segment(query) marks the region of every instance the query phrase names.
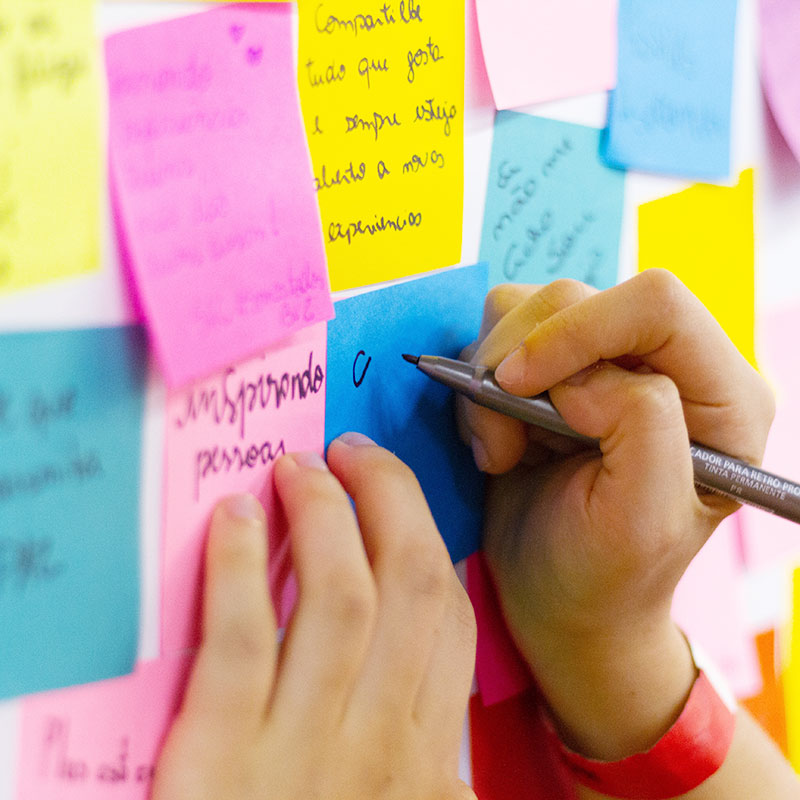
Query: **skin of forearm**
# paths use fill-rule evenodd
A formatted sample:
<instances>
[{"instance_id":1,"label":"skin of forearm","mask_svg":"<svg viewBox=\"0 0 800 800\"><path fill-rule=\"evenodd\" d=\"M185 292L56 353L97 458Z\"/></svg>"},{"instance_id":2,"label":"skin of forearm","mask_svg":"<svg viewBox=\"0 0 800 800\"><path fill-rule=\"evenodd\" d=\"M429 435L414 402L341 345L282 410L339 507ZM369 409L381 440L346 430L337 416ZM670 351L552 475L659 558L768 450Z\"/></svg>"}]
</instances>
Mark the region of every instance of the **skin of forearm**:
<instances>
[{"instance_id":1,"label":"skin of forearm","mask_svg":"<svg viewBox=\"0 0 800 800\"><path fill-rule=\"evenodd\" d=\"M550 708L550 713L562 739L570 748L587 757L607 761L614 761L651 748L677 719L688 697L697 674L687 641L666 615L662 620L648 624L635 636L630 629L584 637L574 642L555 640L548 645L538 644L529 662Z\"/></svg>"},{"instance_id":2,"label":"skin of forearm","mask_svg":"<svg viewBox=\"0 0 800 800\"><path fill-rule=\"evenodd\" d=\"M587 757L612 761L649 749L662 737L680 715L697 674L687 642L675 625L667 618L639 632L639 636L609 634L598 638L586 637L580 645L540 646L531 662L541 688L550 706L550 712L562 739L569 747ZM733 741L726 760L717 772L697 788L681 796L682 800L796 800L800 795L800 779L772 740L744 709L738 709ZM581 786L577 788L579 800L606 800L606 796Z\"/></svg>"},{"instance_id":3,"label":"skin of forearm","mask_svg":"<svg viewBox=\"0 0 800 800\"><path fill-rule=\"evenodd\" d=\"M800 780L774 743L746 710L738 709L735 734L728 756L719 770L701 785L689 792L680 796L680 800L796 800L800 795ZM577 795L580 800L607 800L607 796L593 791L585 787L578 787Z\"/></svg>"}]
</instances>

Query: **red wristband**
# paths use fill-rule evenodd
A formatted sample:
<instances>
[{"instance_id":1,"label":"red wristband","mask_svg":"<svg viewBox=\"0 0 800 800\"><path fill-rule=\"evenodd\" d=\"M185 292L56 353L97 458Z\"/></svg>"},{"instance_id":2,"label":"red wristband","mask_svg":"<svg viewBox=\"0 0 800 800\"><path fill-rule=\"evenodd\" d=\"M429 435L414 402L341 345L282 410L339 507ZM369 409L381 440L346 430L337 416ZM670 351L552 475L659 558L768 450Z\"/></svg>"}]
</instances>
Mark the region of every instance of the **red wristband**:
<instances>
[{"instance_id":1,"label":"red wristband","mask_svg":"<svg viewBox=\"0 0 800 800\"><path fill-rule=\"evenodd\" d=\"M614 762L607 762L590 759L577 754L562 743L551 721L545 717L545 723L561 759L578 782L600 793L614 797L641 800L667 800L686 793L697 787L717 771L724 761L733 738L736 716L717 692L704 671L700 671L685 706L678 719L662 738L649 750Z\"/></svg>"}]
</instances>

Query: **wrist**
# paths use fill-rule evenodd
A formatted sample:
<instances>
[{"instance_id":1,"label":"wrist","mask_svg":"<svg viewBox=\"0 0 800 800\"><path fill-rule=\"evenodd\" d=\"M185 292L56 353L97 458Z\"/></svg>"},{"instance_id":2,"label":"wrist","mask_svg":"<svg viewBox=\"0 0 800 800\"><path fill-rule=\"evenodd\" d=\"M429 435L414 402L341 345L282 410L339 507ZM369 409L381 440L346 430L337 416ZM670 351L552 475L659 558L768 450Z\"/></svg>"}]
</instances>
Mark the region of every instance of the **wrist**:
<instances>
[{"instance_id":1,"label":"wrist","mask_svg":"<svg viewBox=\"0 0 800 800\"><path fill-rule=\"evenodd\" d=\"M572 749L590 758L613 761L647 749L660 739L680 715L698 674L687 640L666 614L646 624L594 633L574 638L567 636L536 639L536 648L527 648L526 657L550 710L551 717L563 742Z\"/></svg>"}]
</instances>

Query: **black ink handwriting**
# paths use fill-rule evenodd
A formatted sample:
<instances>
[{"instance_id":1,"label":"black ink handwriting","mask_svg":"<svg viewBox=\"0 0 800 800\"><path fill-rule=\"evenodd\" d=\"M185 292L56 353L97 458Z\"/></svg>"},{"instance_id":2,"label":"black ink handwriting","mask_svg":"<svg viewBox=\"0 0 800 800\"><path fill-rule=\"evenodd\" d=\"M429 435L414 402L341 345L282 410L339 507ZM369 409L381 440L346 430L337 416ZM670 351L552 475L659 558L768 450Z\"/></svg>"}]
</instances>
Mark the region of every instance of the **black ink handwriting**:
<instances>
[{"instance_id":1,"label":"black ink handwriting","mask_svg":"<svg viewBox=\"0 0 800 800\"><path fill-rule=\"evenodd\" d=\"M416 106L415 117L415 122L427 122L444 121L444 132L445 136L449 136L451 131L451 120L457 115L457 109L455 105L446 103L442 104L434 104L433 98L425 100L422 104Z\"/></svg>"},{"instance_id":2,"label":"black ink handwriting","mask_svg":"<svg viewBox=\"0 0 800 800\"><path fill-rule=\"evenodd\" d=\"M359 377L357 377L358 362L361 357L366 355L365 350L359 350L353 363L352 376L354 385L356 388L360 387L363 382L372 359L368 356Z\"/></svg>"},{"instance_id":3,"label":"black ink handwriting","mask_svg":"<svg viewBox=\"0 0 800 800\"><path fill-rule=\"evenodd\" d=\"M397 119L397 115L394 111L391 116L373 112L372 119L361 117L357 114L345 117L347 126L346 133L350 133L356 131L371 131L374 135L375 140L377 141L379 133L385 126L394 127L400 126L401 122Z\"/></svg>"},{"instance_id":4,"label":"black ink handwriting","mask_svg":"<svg viewBox=\"0 0 800 800\"><path fill-rule=\"evenodd\" d=\"M173 421L177 428L181 429L202 418L208 418L218 425L226 424L238 426L240 438L245 438L247 415L257 410L265 410L271 407L277 410L286 402L301 401L320 392L325 376L322 365L315 363L314 354L311 350L308 355L308 364L306 369L274 375L271 371L261 372L252 380L237 375L235 367L230 367L225 373L219 386L197 389L187 393L185 406L181 414Z\"/></svg>"},{"instance_id":5,"label":"black ink handwriting","mask_svg":"<svg viewBox=\"0 0 800 800\"><path fill-rule=\"evenodd\" d=\"M371 236L388 231L402 231L407 227L420 227L422 223L422 213L412 211L404 216L399 214L393 218L375 214L373 222L366 222L361 219L347 223L331 222L328 227L328 242L333 243L340 240L346 240L349 245L355 237L367 234Z\"/></svg>"},{"instance_id":6,"label":"black ink handwriting","mask_svg":"<svg viewBox=\"0 0 800 800\"><path fill-rule=\"evenodd\" d=\"M416 76L416 69L429 63L435 63L444 58L440 53L439 46L432 42L430 35L428 41L425 46L426 49L420 48L415 51L409 50L407 54L408 68L407 79L409 83L413 83Z\"/></svg>"}]
</instances>

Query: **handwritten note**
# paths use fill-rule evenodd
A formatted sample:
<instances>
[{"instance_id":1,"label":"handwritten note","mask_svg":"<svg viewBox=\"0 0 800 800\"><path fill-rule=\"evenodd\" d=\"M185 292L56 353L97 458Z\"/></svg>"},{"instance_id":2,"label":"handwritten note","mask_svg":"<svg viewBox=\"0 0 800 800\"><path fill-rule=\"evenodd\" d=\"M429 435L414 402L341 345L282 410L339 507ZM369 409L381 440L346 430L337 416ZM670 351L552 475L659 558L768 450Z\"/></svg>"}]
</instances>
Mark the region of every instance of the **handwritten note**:
<instances>
[{"instance_id":1,"label":"handwritten note","mask_svg":"<svg viewBox=\"0 0 800 800\"><path fill-rule=\"evenodd\" d=\"M773 115L782 133L798 161L800 161L800 82L797 78L797 44L800 39L800 6L793 0L759 0L760 60L762 85Z\"/></svg>"},{"instance_id":2,"label":"handwritten note","mask_svg":"<svg viewBox=\"0 0 800 800\"><path fill-rule=\"evenodd\" d=\"M463 191L464 35L464 5L453 0L402 0L386 3L375 0L303 0L299 5L299 44L298 83L313 165L332 286L336 290L385 281L429 269L457 263L460 259Z\"/></svg>"},{"instance_id":3,"label":"handwritten note","mask_svg":"<svg viewBox=\"0 0 800 800\"><path fill-rule=\"evenodd\" d=\"M723 187L706 184L698 184L678 193L643 204L639 208L639 268L660 267L672 271L701 299L745 357L755 366L754 337L754 280L753 170L744 170L736 187Z\"/></svg>"},{"instance_id":4,"label":"handwritten note","mask_svg":"<svg viewBox=\"0 0 800 800\"><path fill-rule=\"evenodd\" d=\"M566 97L611 89L616 80L617 0L562 0L556 3L521 3L514 0L476 0L481 45L497 109L504 109Z\"/></svg>"},{"instance_id":5,"label":"handwritten note","mask_svg":"<svg viewBox=\"0 0 800 800\"><path fill-rule=\"evenodd\" d=\"M149 796L157 759L162 742L177 711L189 668L189 661L184 656L157 661L144 662L129 676L26 698L22 705L22 716L17 800L103 800L112 797L122 800L145 800Z\"/></svg>"},{"instance_id":6,"label":"handwritten note","mask_svg":"<svg viewBox=\"0 0 800 800\"><path fill-rule=\"evenodd\" d=\"M685 633L700 646L726 678L737 697L750 697L761 689L761 678L755 643L746 629L743 585L742 580L743 568L738 553L738 519L735 515L723 521L692 562L679 583L675 593L672 609L673 618Z\"/></svg>"},{"instance_id":7,"label":"handwritten note","mask_svg":"<svg viewBox=\"0 0 800 800\"><path fill-rule=\"evenodd\" d=\"M451 393L402 360L401 353L432 354L454 357L477 336L488 275L484 264L441 272L337 302L335 319L329 325L328 354L328 391L325 422L326 443L345 431L360 431L394 452L415 471L454 563L478 549L483 501L483 480L473 463L470 450L458 439Z\"/></svg>"},{"instance_id":8,"label":"handwritten note","mask_svg":"<svg viewBox=\"0 0 800 800\"><path fill-rule=\"evenodd\" d=\"M225 495L246 491L255 494L264 503L269 521L269 578L278 614L284 621L294 599L288 548L281 516L277 513L271 478L273 464L284 453L304 450L323 451L326 379L326 328L324 322L299 332L255 358L230 367L211 378L170 394L167 402L163 550L162 652L172 652L198 644L202 565L206 531L212 507Z\"/></svg>"},{"instance_id":9,"label":"handwritten note","mask_svg":"<svg viewBox=\"0 0 800 800\"><path fill-rule=\"evenodd\" d=\"M37 2L7 2L0 4L0 293L93 271L99 267L99 219L101 159L100 155L99 86L94 36L94 2L86 0L65 3L58 0L41 0Z\"/></svg>"},{"instance_id":10,"label":"handwritten note","mask_svg":"<svg viewBox=\"0 0 800 800\"><path fill-rule=\"evenodd\" d=\"M144 338L139 328L119 328L5 335L0 338L0 628L0 698L118 675L130 671L137 649L139 601L139 475L142 403L145 362Z\"/></svg>"},{"instance_id":11,"label":"handwritten note","mask_svg":"<svg viewBox=\"0 0 800 800\"><path fill-rule=\"evenodd\" d=\"M571 277L604 289L614 285L617 278L620 231L623 209L624 173L607 167L599 161L597 153L600 131L589 127L507 111L497 113L479 257L490 263L490 283L517 282L547 283L557 278Z\"/></svg>"},{"instance_id":12,"label":"handwritten note","mask_svg":"<svg viewBox=\"0 0 800 800\"><path fill-rule=\"evenodd\" d=\"M633 169L703 178L723 178L729 174L732 87L737 0L719 0L713 3L698 4L690 0L654 0L644 3L633 0L620 0L619 25L618 85L610 94L607 133L603 145L603 153L608 163Z\"/></svg>"},{"instance_id":13,"label":"handwritten note","mask_svg":"<svg viewBox=\"0 0 800 800\"><path fill-rule=\"evenodd\" d=\"M770 432L763 463L765 470L800 481L800 463L796 448L800 438L800 422L797 412L800 407L800 354L797 349L797 325L800 318L800 304L794 303L786 308L760 314L757 323L758 358L762 373L771 385L776 401L776 413ZM745 505L741 510L745 545L745 557L748 568L754 570L776 565L786 558L800 564L800 526L782 518Z\"/></svg>"},{"instance_id":14,"label":"handwritten note","mask_svg":"<svg viewBox=\"0 0 800 800\"><path fill-rule=\"evenodd\" d=\"M297 98L291 40L291 9L286 5L240 6L226 7L117 34L107 41L110 104L110 151L117 198L139 292L156 351L169 384L175 387L250 355L306 325L328 318L332 311L319 222Z\"/></svg>"}]
</instances>

